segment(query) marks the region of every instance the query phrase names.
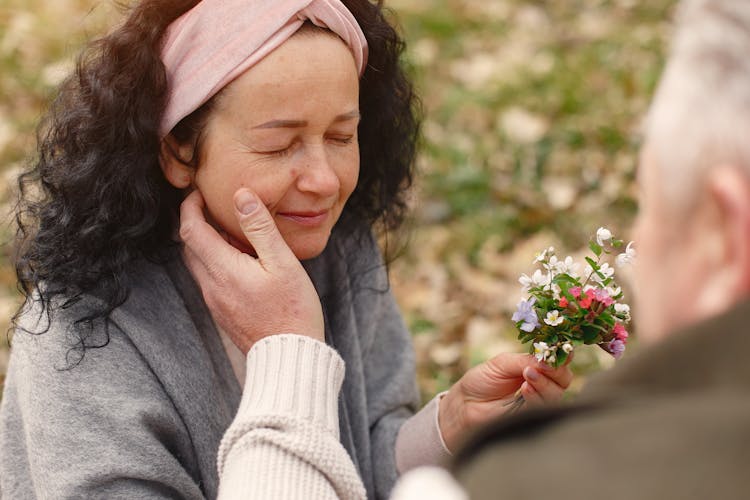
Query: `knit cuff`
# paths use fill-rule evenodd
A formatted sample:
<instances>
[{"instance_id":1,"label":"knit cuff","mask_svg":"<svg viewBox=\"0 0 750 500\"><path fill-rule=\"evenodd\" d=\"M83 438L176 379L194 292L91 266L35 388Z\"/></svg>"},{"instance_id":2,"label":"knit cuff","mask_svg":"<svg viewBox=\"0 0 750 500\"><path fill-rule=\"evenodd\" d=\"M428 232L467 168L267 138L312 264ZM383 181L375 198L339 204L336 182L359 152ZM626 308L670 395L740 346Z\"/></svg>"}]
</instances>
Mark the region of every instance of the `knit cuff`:
<instances>
[{"instance_id":1,"label":"knit cuff","mask_svg":"<svg viewBox=\"0 0 750 500\"><path fill-rule=\"evenodd\" d=\"M299 417L322 426L339 438L338 410L338 396L344 378L345 364L337 352L322 342L301 335L283 334L268 337L254 344L247 355L247 369L244 389L234 426L244 419L264 415L286 415Z\"/></svg>"},{"instance_id":2,"label":"knit cuff","mask_svg":"<svg viewBox=\"0 0 750 500\"><path fill-rule=\"evenodd\" d=\"M398 472L402 474L413 468L426 465L443 466L447 463L452 455L445 443L440 430L438 421L439 409L439 402L448 392L442 392L437 395L421 410L405 422L402 426L397 437L395 454Z\"/></svg>"}]
</instances>

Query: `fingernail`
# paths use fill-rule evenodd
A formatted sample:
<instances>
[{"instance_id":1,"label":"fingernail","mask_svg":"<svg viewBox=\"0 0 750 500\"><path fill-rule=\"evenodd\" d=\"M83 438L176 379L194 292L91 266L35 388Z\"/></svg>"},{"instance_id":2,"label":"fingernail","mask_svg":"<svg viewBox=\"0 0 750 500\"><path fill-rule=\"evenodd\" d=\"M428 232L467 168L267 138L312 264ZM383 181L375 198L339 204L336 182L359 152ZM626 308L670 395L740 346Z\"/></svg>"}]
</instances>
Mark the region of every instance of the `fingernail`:
<instances>
[{"instance_id":1,"label":"fingernail","mask_svg":"<svg viewBox=\"0 0 750 500\"><path fill-rule=\"evenodd\" d=\"M258 204L256 199L248 190L243 190L237 195L235 200L237 208L241 214L248 215L254 211Z\"/></svg>"},{"instance_id":2,"label":"fingernail","mask_svg":"<svg viewBox=\"0 0 750 500\"><path fill-rule=\"evenodd\" d=\"M538 371L537 371L533 368L528 368L525 375L528 379L532 381L536 381L539 379L540 375Z\"/></svg>"}]
</instances>

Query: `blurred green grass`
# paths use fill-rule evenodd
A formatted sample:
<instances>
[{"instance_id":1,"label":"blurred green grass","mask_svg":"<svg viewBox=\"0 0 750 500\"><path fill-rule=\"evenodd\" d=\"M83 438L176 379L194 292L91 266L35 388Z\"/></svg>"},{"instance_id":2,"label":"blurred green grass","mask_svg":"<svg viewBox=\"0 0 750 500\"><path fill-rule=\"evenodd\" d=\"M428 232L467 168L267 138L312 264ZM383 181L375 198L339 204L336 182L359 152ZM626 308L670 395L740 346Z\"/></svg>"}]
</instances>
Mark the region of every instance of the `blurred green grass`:
<instances>
[{"instance_id":1,"label":"blurred green grass","mask_svg":"<svg viewBox=\"0 0 750 500\"><path fill-rule=\"evenodd\" d=\"M520 350L509 317L520 294L516 276L530 270L534 252L551 243L575 255L583 250L591 233L602 224L624 235L635 214L635 176L639 126L662 67L674 0L573 0L562 2L551 0L386 0L408 41L407 59L424 101L426 117L417 184L404 254L390 266L394 290L413 333L419 364L420 387L426 396L445 388L470 366L504 350ZM104 31L120 18L112 0L0 0L0 180L8 189L1 200L6 214L10 212L15 175L33 157L34 129L57 84L70 71L75 54L84 41ZM18 302L7 244L0 256L0 326L6 326ZM575 370L583 375L609 362L594 349L577 355ZM0 378L7 363L7 348L0 349ZM13 229L6 225L1 235L9 240Z\"/></svg>"}]
</instances>

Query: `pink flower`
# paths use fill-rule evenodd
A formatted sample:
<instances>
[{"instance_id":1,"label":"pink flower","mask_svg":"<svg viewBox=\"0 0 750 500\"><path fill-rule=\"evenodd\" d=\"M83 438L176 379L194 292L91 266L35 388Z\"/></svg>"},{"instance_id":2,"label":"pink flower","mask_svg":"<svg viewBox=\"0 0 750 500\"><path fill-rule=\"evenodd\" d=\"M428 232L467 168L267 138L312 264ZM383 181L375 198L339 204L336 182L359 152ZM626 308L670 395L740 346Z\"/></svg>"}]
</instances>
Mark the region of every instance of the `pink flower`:
<instances>
[{"instance_id":1,"label":"pink flower","mask_svg":"<svg viewBox=\"0 0 750 500\"><path fill-rule=\"evenodd\" d=\"M616 323L612 331L616 339L624 343L628 340L629 335L624 326L620 323Z\"/></svg>"},{"instance_id":2,"label":"pink flower","mask_svg":"<svg viewBox=\"0 0 750 500\"><path fill-rule=\"evenodd\" d=\"M585 297L580 299L579 302L580 307L587 309L590 307L594 298L594 290L592 289L588 289L585 293Z\"/></svg>"},{"instance_id":3,"label":"pink flower","mask_svg":"<svg viewBox=\"0 0 750 500\"><path fill-rule=\"evenodd\" d=\"M602 289L596 289L594 293L594 299L598 302L602 303L606 307L608 307L614 303L614 301L606 290Z\"/></svg>"},{"instance_id":4,"label":"pink flower","mask_svg":"<svg viewBox=\"0 0 750 500\"><path fill-rule=\"evenodd\" d=\"M559 302L559 307L564 308L568 307L569 303L566 297L562 297Z\"/></svg>"},{"instance_id":5,"label":"pink flower","mask_svg":"<svg viewBox=\"0 0 750 500\"><path fill-rule=\"evenodd\" d=\"M581 287L570 287L568 291L573 297L578 298L580 297L581 293Z\"/></svg>"}]
</instances>

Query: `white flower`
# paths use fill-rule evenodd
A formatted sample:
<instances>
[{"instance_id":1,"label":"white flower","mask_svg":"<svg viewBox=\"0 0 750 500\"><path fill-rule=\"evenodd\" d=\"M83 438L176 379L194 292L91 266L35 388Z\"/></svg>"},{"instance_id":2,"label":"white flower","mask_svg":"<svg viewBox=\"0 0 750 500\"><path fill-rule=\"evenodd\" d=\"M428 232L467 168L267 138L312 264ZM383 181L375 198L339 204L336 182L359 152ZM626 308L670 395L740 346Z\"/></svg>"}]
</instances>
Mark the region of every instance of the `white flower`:
<instances>
[{"instance_id":1,"label":"white flower","mask_svg":"<svg viewBox=\"0 0 750 500\"><path fill-rule=\"evenodd\" d=\"M596 240L600 247L604 245L604 244L612 239L612 233L607 229L601 226L596 233Z\"/></svg>"},{"instance_id":2,"label":"white flower","mask_svg":"<svg viewBox=\"0 0 750 500\"><path fill-rule=\"evenodd\" d=\"M550 246L550 247L546 249L536 256L534 263L535 262L542 262L546 260L548 256L554 255L555 250L553 246Z\"/></svg>"},{"instance_id":3,"label":"white flower","mask_svg":"<svg viewBox=\"0 0 750 500\"><path fill-rule=\"evenodd\" d=\"M540 362L544 361L550 352L548 344L544 342L538 342L533 344L534 350L534 355L536 359Z\"/></svg>"},{"instance_id":4,"label":"white flower","mask_svg":"<svg viewBox=\"0 0 750 500\"><path fill-rule=\"evenodd\" d=\"M599 268L598 272L594 272L591 266L587 266L585 272L592 280L601 285L606 280L614 276L615 270L608 263L604 263Z\"/></svg>"},{"instance_id":5,"label":"white flower","mask_svg":"<svg viewBox=\"0 0 750 500\"><path fill-rule=\"evenodd\" d=\"M533 278L525 274L522 274L519 278L519 280L518 280L521 285L523 293L524 292L528 292L532 286L533 282Z\"/></svg>"},{"instance_id":6,"label":"white flower","mask_svg":"<svg viewBox=\"0 0 750 500\"><path fill-rule=\"evenodd\" d=\"M628 243L624 253L619 254L616 258L616 264L620 267L635 263L637 255L636 251L633 247L633 243L632 241Z\"/></svg>"},{"instance_id":7,"label":"white flower","mask_svg":"<svg viewBox=\"0 0 750 500\"><path fill-rule=\"evenodd\" d=\"M555 283L554 283L549 287L553 293L553 298L556 300L560 300L562 291L560 286Z\"/></svg>"},{"instance_id":8,"label":"white flower","mask_svg":"<svg viewBox=\"0 0 750 500\"><path fill-rule=\"evenodd\" d=\"M578 269L580 268L580 264L576 263L571 256L567 256L564 261L562 261L558 267L558 273L564 273L569 275L573 277L578 277Z\"/></svg>"},{"instance_id":9,"label":"white flower","mask_svg":"<svg viewBox=\"0 0 750 500\"><path fill-rule=\"evenodd\" d=\"M611 267L608 263L603 263L599 269L599 273L603 275L605 279L613 277L615 273L615 269Z\"/></svg>"},{"instance_id":10,"label":"white flower","mask_svg":"<svg viewBox=\"0 0 750 500\"><path fill-rule=\"evenodd\" d=\"M551 326L557 326L564 322L565 318L561 316L558 310L553 310L548 312L544 321L547 324Z\"/></svg>"},{"instance_id":11,"label":"white flower","mask_svg":"<svg viewBox=\"0 0 750 500\"><path fill-rule=\"evenodd\" d=\"M573 351L574 348L573 347L570 343L564 343L562 347L563 351L568 354Z\"/></svg>"},{"instance_id":12,"label":"white flower","mask_svg":"<svg viewBox=\"0 0 750 500\"><path fill-rule=\"evenodd\" d=\"M616 313L625 316L626 320L630 321L630 307L628 304L620 303L616 303L615 302L614 307Z\"/></svg>"},{"instance_id":13,"label":"white flower","mask_svg":"<svg viewBox=\"0 0 750 500\"><path fill-rule=\"evenodd\" d=\"M549 260L547 264L543 264L545 268L552 273L559 274L568 274L574 277L577 277L577 271L580 266L574 262L572 257L568 256L563 260L559 260L556 256L552 256Z\"/></svg>"},{"instance_id":14,"label":"white flower","mask_svg":"<svg viewBox=\"0 0 750 500\"><path fill-rule=\"evenodd\" d=\"M543 264L543 267L549 271L550 273L555 272L558 266L558 258L554 255L552 255L549 259L547 263Z\"/></svg>"},{"instance_id":15,"label":"white flower","mask_svg":"<svg viewBox=\"0 0 750 500\"><path fill-rule=\"evenodd\" d=\"M552 364L555 363L556 359L556 357L553 353L553 355L550 355L546 360L546 361L548 364Z\"/></svg>"},{"instance_id":16,"label":"white flower","mask_svg":"<svg viewBox=\"0 0 750 500\"><path fill-rule=\"evenodd\" d=\"M621 287L617 286L618 287L607 287L606 290L610 297L615 298L619 296L622 292L622 291Z\"/></svg>"},{"instance_id":17,"label":"white flower","mask_svg":"<svg viewBox=\"0 0 750 500\"><path fill-rule=\"evenodd\" d=\"M531 277L523 273L519 279L519 283L522 285L522 289L525 293L532 288L539 287L545 287L550 284L551 278L549 275L545 275L541 270L537 269L532 275Z\"/></svg>"}]
</instances>

